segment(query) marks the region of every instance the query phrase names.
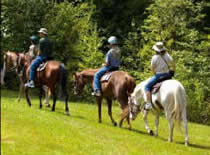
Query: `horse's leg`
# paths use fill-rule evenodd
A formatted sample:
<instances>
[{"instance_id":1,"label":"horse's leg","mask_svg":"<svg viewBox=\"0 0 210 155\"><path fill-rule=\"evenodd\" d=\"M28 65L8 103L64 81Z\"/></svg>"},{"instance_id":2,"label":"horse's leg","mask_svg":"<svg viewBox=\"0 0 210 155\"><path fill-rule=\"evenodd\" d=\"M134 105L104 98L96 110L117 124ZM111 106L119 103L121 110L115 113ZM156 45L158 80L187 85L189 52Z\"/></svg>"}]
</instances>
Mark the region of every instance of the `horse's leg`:
<instances>
[{"instance_id":1,"label":"horse's leg","mask_svg":"<svg viewBox=\"0 0 210 155\"><path fill-rule=\"evenodd\" d=\"M184 108L182 114L182 118L185 130L185 146L188 146L189 142L188 132L188 128L186 114L186 108Z\"/></svg>"},{"instance_id":2,"label":"horse's leg","mask_svg":"<svg viewBox=\"0 0 210 155\"><path fill-rule=\"evenodd\" d=\"M154 115L156 115L155 118L155 136L158 136L158 132L159 120L159 113L158 112Z\"/></svg>"},{"instance_id":3,"label":"horse's leg","mask_svg":"<svg viewBox=\"0 0 210 155\"><path fill-rule=\"evenodd\" d=\"M23 96L24 88L24 82L21 76L19 76L20 81L19 94L17 100L18 103L21 99L22 94Z\"/></svg>"},{"instance_id":4,"label":"horse's leg","mask_svg":"<svg viewBox=\"0 0 210 155\"><path fill-rule=\"evenodd\" d=\"M147 131L150 135L154 135L152 130L149 128L147 120L147 116L149 111L145 110L144 111L143 118L145 125L145 127Z\"/></svg>"},{"instance_id":5,"label":"horse's leg","mask_svg":"<svg viewBox=\"0 0 210 155\"><path fill-rule=\"evenodd\" d=\"M53 102L52 111L55 111L56 100L57 98L55 89L53 92L52 90L51 88L51 90L53 97Z\"/></svg>"},{"instance_id":6,"label":"horse's leg","mask_svg":"<svg viewBox=\"0 0 210 155\"><path fill-rule=\"evenodd\" d=\"M29 90L26 86L25 90L25 94L28 105L31 106L30 97L29 99L28 90Z\"/></svg>"},{"instance_id":7,"label":"horse's leg","mask_svg":"<svg viewBox=\"0 0 210 155\"><path fill-rule=\"evenodd\" d=\"M129 115L127 117L127 121L129 126L129 130L131 130L131 125Z\"/></svg>"},{"instance_id":8,"label":"horse's leg","mask_svg":"<svg viewBox=\"0 0 210 155\"><path fill-rule=\"evenodd\" d=\"M121 109L122 109L122 113L121 113L120 122L119 122L119 127L122 127L122 125L125 118L126 118L130 116L128 114L129 114L129 109L128 106L125 106L125 107L121 106ZM129 128L131 128L130 124L129 124ZM130 123L130 121L128 123ZM121 104L122 105L122 104Z\"/></svg>"},{"instance_id":9,"label":"horse's leg","mask_svg":"<svg viewBox=\"0 0 210 155\"><path fill-rule=\"evenodd\" d=\"M108 107L108 113L112 122L114 126L117 126L117 124L113 118L112 115L112 100L108 98L106 98Z\"/></svg>"},{"instance_id":10,"label":"horse's leg","mask_svg":"<svg viewBox=\"0 0 210 155\"><path fill-rule=\"evenodd\" d=\"M98 106L98 111L99 123L101 123L102 122L101 117L101 110L102 98L100 97L96 97L96 99Z\"/></svg>"},{"instance_id":11,"label":"horse's leg","mask_svg":"<svg viewBox=\"0 0 210 155\"><path fill-rule=\"evenodd\" d=\"M50 107L49 101L50 97L50 90L47 86L43 86L43 87L45 94L45 98L44 103L46 107Z\"/></svg>"},{"instance_id":12,"label":"horse's leg","mask_svg":"<svg viewBox=\"0 0 210 155\"><path fill-rule=\"evenodd\" d=\"M174 122L172 118L168 118L169 128L169 135L168 142L172 142L173 140L173 132L174 126Z\"/></svg>"},{"instance_id":13,"label":"horse's leg","mask_svg":"<svg viewBox=\"0 0 210 155\"><path fill-rule=\"evenodd\" d=\"M40 102L40 107L38 108L42 109L42 96L43 90L41 85L40 88L39 98Z\"/></svg>"},{"instance_id":14,"label":"horse's leg","mask_svg":"<svg viewBox=\"0 0 210 155\"><path fill-rule=\"evenodd\" d=\"M66 115L70 115L68 105L68 95L66 91L65 94L65 113Z\"/></svg>"}]
</instances>

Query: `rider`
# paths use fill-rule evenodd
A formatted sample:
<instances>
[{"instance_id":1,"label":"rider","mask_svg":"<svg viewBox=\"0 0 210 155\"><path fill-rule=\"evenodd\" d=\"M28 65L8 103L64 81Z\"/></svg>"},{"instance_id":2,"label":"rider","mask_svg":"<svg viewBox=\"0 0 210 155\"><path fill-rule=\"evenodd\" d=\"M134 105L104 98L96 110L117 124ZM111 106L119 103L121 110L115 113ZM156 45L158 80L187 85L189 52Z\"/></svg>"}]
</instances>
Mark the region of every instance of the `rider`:
<instances>
[{"instance_id":1,"label":"rider","mask_svg":"<svg viewBox=\"0 0 210 155\"><path fill-rule=\"evenodd\" d=\"M151 90L152 86L156 84L160 78L163 78L167 76L167 77L173 75L175 71L175 64L173 61L172 57L166 52L166 48L164 47L163 42L157 42L155 45L154 44L152 49L157 53L152 57L151 63L151 67L153 74L154 72L154 77L153 75L145 86L146 96L147 102L146 100L145 109L147 109L148 110L152 108L151 99ZM170 70L169 72L169 64L172 65L173 70Z\"/></svg>"},{"instance_id":2,"label":"rider","mask_svg":"<svg viewBox=\"0 0 210 155\"><path fill-rule=\"evenodd\" d=\"M38 55L32 63L30 67L29 76L29 82L25 84L25 88L26 87L34 88L35 87L34 84L35 72L37 68L40 64L48 59L48 57L50 57L52 53L52 42L48 39L47 34L47 30L46 28L42 28L38 31L40 34L41 39L39 41L39 48Z\"/></svg>"},{"instance_id":3,"label":"rider","mask_svg":"<svg viewBox=\"0 0 210 155\"><path fill-rule=\"evenodd\" d=\"M37 36L34 35L30 37L31 43L30 47L29 48L29 54L31 58L31 60L33 60L37 54L38 50L38 41L39 41Z\"/></svg>"},{"instance_id":4,"label":"rider","mask_svg":"<svg viewBox=\"0 0 210 155\"><path fill-rule=\"evenodd\" d=\"M119 66L121 61L121 54L120 50L118 46L117 38L115 36L111 36L108 40L109 46L110 49L106 55L105 62L103 65L103 66L99 71L95 73L94 78L94 92L91 94L97 96L101 96L101 90L100 79L106 72L111 71L119 70Z\"/></svg>"}]
</instances>

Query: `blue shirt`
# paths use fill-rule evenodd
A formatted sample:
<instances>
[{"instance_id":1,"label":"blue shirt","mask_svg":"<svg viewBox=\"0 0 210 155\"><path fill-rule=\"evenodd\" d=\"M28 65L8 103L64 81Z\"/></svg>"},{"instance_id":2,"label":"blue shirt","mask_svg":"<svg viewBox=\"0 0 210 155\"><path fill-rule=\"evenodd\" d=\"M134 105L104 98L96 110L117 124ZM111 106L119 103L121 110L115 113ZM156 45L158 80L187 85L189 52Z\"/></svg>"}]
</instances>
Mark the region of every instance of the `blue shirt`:
<instances>
[{"instance_id":1,"label":"blue shirt","mask_svg":"<svg viewBox=\"0 0 210 155\"><path fill-rule=\"evenodd\" d=\"M108 63L109 66L114 67L119 67L121 62L121 53L119 48L117 47L113 47L115 48L111 48L106 55L106 59L105 62Z\"/></svg>"}]
</instances>

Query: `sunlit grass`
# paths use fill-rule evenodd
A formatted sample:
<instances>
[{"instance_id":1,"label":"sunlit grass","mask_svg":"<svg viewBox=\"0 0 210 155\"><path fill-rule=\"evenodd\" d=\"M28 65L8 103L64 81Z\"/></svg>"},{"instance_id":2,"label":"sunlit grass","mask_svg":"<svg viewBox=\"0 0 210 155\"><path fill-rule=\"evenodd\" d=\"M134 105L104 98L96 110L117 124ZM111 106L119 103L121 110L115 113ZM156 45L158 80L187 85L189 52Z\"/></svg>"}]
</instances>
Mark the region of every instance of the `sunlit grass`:
<instances>
[{"instance_id":1,"label":"sunlit grass","mask_svg":"<svg viewBox=\"0 0 210 155\"><path fill-rule=\"evenodd\" d=\"M69 105L71 116L64 115L64 104L62 101L58 101L55 112L51 112L51 109L43 106L43 109L39 110L39 104L38 97L32 98L32 106L30 109L23 98L19 103L15 102L17 92L2 90L1 93L1 153L4 155L41 155L68 154L85 155L83 154L98 155L124 155L129 154L144 155L171 155L175 154L186 155L210 155L210 127L192 123L188 123L189 127L190 147L184 147L184 135L175 129L174 136L174 143L167 143L168 133L168 124L164 116L160 118L159 137L154 137L150 136L146 133L141 114L132 124L132 130L131 131L127 129L128 125L125 121L122 128L112 126L111 122L107 113L107 107L105 103L102 108L102 122L100 125L98 122L97 108L96 104L69 102ZM119 121L120 110L119 106L113 106L113 115L115 120ZM154 129L154 117L150 114L150 124Z\"/></svg>"}]
</instances>

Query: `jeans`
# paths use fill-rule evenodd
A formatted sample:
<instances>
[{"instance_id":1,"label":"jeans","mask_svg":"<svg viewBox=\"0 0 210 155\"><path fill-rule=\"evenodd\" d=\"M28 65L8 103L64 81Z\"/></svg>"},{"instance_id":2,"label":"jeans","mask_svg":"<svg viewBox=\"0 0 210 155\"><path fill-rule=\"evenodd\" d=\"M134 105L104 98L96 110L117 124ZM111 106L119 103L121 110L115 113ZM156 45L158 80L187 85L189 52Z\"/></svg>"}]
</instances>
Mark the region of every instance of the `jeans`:
<instances>
[{"instance_id":1,"label":"jeans","mask_svg":"<svg viewBox=\"0 0 210 155\"><path fill-rule=\"evenodd\" d=\"M33 62L31 64L29 74L29 79L30 81L35 79L35 75L37 67L46 59L46 56L40 55L41 56L37 56Z\"/></svg>"},{"instance_id":2,"label":"jeans","mask_svg":"<svg viewBox=\"0 0 210 155\"><path fill-rule=\"evenodd\" d=\"M145 86L145 91L151 91L152 87L153 86L157 83L159 79L164 77L169 76L169 73L158 73L153 76L152 77Z\"/></svg>"},{"instance_id":3,"label":"jeans","mask_svg":"<svg viewBox=\"0 0 210 155\"><path fill-rule=\"evenodd\" d=\"M103 66L105 67L102 67L99 71L95 73L94 78L94 91L101 90L100 79L106 72L110 71L119 70L119 68L117 67L107 66Z\"/></svg>"}]
</instances>

